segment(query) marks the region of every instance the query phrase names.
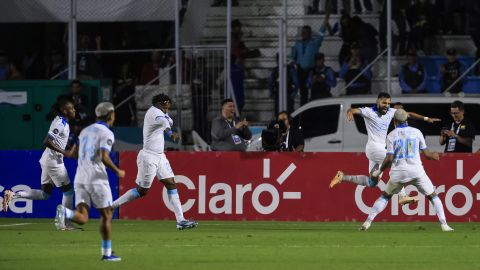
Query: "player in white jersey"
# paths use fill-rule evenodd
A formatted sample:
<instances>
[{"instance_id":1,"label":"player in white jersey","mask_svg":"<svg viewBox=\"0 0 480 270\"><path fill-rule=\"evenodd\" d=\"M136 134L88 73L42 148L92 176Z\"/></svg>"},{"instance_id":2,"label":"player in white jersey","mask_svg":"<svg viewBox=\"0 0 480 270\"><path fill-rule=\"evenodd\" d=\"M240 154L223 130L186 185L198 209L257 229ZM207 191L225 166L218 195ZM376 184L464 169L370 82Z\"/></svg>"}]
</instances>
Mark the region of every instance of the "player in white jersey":
<instances>
[{"instance_id":1,"label":"player in white jersey","mask_svg":"<svg viewBox=\"0 0 480 270\"><path fill-rule=\"evenodd\" d=\"M75 155L78 159L78 165L74 183L76 202L76 209L75 211L62 205L57 206L57 211L55 221L55 227L62 229L65 225L65 221L69 220L81 225L88 222L89 214L89 210L91 206L95 207L101 215L101 223L100 230L102 241L102 260L107 261L120 261L120 258L112 254L111 245L112 195L107 174L106 167L115 172L119 178L124 177L125 172L117 167L112 161L109 156L114 140L114 133L109 129L113 124L115 120L114 105L108 102L102 102L96 106L95 112L98 121L88 126L81 131L78 140L78 146Z\"/></svg>"},{"instance_id":2,"label":"player in white jersey","mask_svg":"<svg viewBox=\"0 0 480 270\"><path fill-rule=\"evenodd\" d=\"M434 186L424 170L420 156L420 151L424 154L427 159L434 160L440 159L438 153L428 151L423 134L418 129L408 126L407 121L408 115L403 109L399 109L395 112L394 121L396 128L387 136L387 155L379 168L372 172L372 178L378 181L380 174L386 169L391 167L390 173L390 177L385 190L381 196L375 202L371 212L361 228L361 230L368 230L375 217L386 208L389 199L407 185L414 185L420 193L428 197L434 207L443 231L454 231L447 224L442 203L435 191Z\"/></svg>"},{"instance_id":3,"label":"player in white jersey","mask_svg":"<svg viewBox=\"0 0 480 270\"><path fill-rule=\"evenodd\" d=\"M42 170L41 175L41 189L34 189L14 192L10 190L5 191L2 205L3 211L7 211L9 203L13 200L17 199L46 200L50 197L54 187L58 187L63 193L62 204L66 207L73 207L73 191L68 174L63 162L63 156L70 157L71 151L65 151L68 140L70 131L68 121L73 120L75 116L74 104L69 99L60 99L54 107L58 114L53 120L46 137L43 142L46 147L39 162Z\"/></svg>"},{"instance_id":4,"label":"player in white jersey","mask_svg":"<svg viewBox=\"0 0 480 270\"><path fill-rule=\"evenodd\" d=\"M147 195L155 176L163 183L167 190L169 201L173 207L177 223L176 228L180 230L194 228L199 223L184 218L182 208L174 178L174 174L167 158L164 153L164 132L175 141L178 135L170 130L173 122L168 113L172 103L170 98L164 94L160 94L152 97L152 106L148 109L144 119L143 132L143 149L138 153L137 160L138 173L136 180L137 187L129 190L125 193L113 203L112 207L116 208L126 203Z\"/></svg>"},{"instance_id":5,"label":"player in white jersey","mask_svg":"<svg viewBox=\"0 0 480 270\"><path fill-rule=\"evenodd\" d=\"M354 121L354 115L358 115L363 116L367 130L368 138L365 150L366 155L369 161L369 173L376 167L380 166L386 155L386 140L388 129L396 109L390 108L391 100L391 96L387 93L380 93L377 98L376 105L372 107L350 108L347 112L347 121ZM368 176L364 175L346 175L343 171L338 171L334 178L330 181L330 189L343 181L350 182L359 185L370 187L376 187L378 183ZM399 204L406 204L416 202L417 198L408 196L403 189L399 193ZM408 113L410 118L427 121L430 123L440 121L440 119L427 117L411 112Z\"/></svg>"}]
</instances>

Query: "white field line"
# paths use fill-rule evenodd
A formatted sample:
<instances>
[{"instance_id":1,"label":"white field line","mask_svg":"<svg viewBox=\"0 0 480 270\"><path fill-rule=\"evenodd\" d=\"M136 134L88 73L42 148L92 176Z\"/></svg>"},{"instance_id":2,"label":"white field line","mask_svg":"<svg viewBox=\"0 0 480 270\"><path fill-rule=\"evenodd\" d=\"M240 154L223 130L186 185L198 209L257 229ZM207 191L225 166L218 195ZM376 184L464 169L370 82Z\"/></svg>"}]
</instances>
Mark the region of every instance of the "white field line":
<instances>
[{"instance_id":1,"label":"white field line","mask_svg":"<svg viewBox=\"0 0 480 270\"><path fill-rule=\"evenodd\" d=\"M15 224L4 224L0 225L0 227L10 227L21 226L30 225L34 223L17 223Z\"/></svg>"}]
</instances>

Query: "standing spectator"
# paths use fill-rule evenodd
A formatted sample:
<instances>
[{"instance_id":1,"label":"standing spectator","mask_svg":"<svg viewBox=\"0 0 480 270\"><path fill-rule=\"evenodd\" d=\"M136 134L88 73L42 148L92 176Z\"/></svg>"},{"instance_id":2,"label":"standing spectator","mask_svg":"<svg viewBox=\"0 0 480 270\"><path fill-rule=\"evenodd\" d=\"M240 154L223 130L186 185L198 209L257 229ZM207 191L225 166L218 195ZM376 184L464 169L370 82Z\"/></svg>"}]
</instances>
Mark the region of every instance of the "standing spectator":
<instances>
[{"instance_id":1,"label":"standing spectator","mask_svg":"<svg viewBox=\"0 0 480 270\"><path fill-rule=\"evenodd\" d=\"M401 71L399 75L399 83L403 93L425 93L426 89L427 75L424 68L421 64L417 63L416 54L414 51L410 51L407 55L407 64L403 65Z\"/></svg>"},{"instance_id":2,"label":"standing spectator","mask_svg":"<svg viewBox=\"0 0 480 270\"><path fill-rule=\"evenodd\" d=\"M158 51L153 51L151 57L151 61L143 65L140 78L140 84L145 85L150 82L152 83L150 84L158 84L160 79L156 78L159 76L161 59L160 52Z\"/></svg>"},{"instance_id":3,"label":"standing spectator","mask_svg":"<svg viewBox=\"0 0 480 270\"><path fill-rule=\"evenodd\" d=\"M60 51L56 49L52 49L50 52L49 59L46 70L46 79L50 79L56 76L55 79L61 80L65 80L68 79L68 71L62 57L62 55Z\"/></svg>"},{"instance_id":4,"label":"standing spectator","mask_svg":"<svg viewBox=\"0 0 480 270\"><path fill-rule=\"evenodd\" d=\"M360 48L360 54L366 61L371 62L374 60L377 55L378 51L377 46L378 42L376 38L378 34L377 30L370 24L364 21L358 16L354 16L351 20L351 24L354 26L355 32L355 40L358 44Z\"/></svg>"},{"instance_id":5,"label":"standing spectator","mask_svg":"<svg viewBox=\"0 0 480 270\"><path fill-rule=\"evenodd\" d=\"M338 33L338 36L340 36L343 42L340 50L339 57L339 62L340 66L341 66L350 53L350 46L356 39L356 35L357 29L353 26L351 22L351 18L349 14L343 11L340 21L334 24L333 28L330 28L330 25L328 25L330 35L334 35Z\"/></svg>"},{"instance_id":6,"label":"standing spectator","mask_svg":"<svg viewBox=\"0 0 480 270\"><path fill-rule=\"evenodd\" d=\"M211 129L212 142L211 146L213 151L245 151L247 147L247 140L251 139L252 135L247 123L246 119L242 120L235 116L235 106L232 99L226 99L222 102L221 115L212 121L212 131Z\"/></svg>"},{"instance_id":7,"label":"standing spectator","mask_svg":"<svg viewBox=\"0 0 480 270\"><path fill-rule=\"evenodd\" d=\"M82 53L82 51L88 51L90 48L90 39L88 35L84 34L80 34L79 40L79 53L77 57L78 61L77 72L78 78L85 79L102 78L102 72L99 60L102 57L98 54L86 53ZM96 36L95 41L96 46L95 49L100 50L102 49L101 44L102 40L100 36Z\"/></svg>"},{"instance_id":8,"label":"standing spectator","mask_svg":"<svg viewBox=\"0 0 480 270\"><path fill-rule=\"evenodd\" d=\"M452 117L452 121L448 122L442 129L439 139L440 145L445 145L445 152L457 152L472 153L472 145L475 138L475 128L472 123L464 117L464 106L463 102L457 100L451 104L450 113Z\"/></svg>"},{"instance_id":9,"label":"standing spectator","mask_svg":"<svg viewBox=\"0 0 480 270\"><path fill-rule=\"evenodd\" d=\"M238 64L234 56L232 54L231 63L231 75L230 77L235 97L235 100L238 107L240 114L243 109L245 102L245 95L244 82L245 74L244 70L240 64Z\"/></svg>"},{"instance_id":10,"label":"standing spectator","mask_svg":"<svg viewBox=\"0 0 480 270\"><path fill-rule=\"evenodd\" d=\"M301 34L302 38L301 40L297 40L292 50L292 56L293 60L296 64L300 86L300 105L304 105L308 100L308 90L306 84L310 71L314 68L315 64L315 60L314 56L318 51L323 41L326 30L326 26L329 18L328 12L321 26L318 35L312 37L312 32L311 27L307 25L303 26Z\"/></svg>"},{"instance_id":11,"label":"standing spectator","mask_svg":"<svg viewBox=\"0 0 480 270\"><path fill-rule=\"evenodd\" d=\"M392 32L395 31L395 35L392 38L392 50L394 53L398 45L399 50L397 55L404 56L407 48L407 44L408 38L410 34L410 28L406 14L406 10L407 9L403 8L396 12L392 24ZM396 26L396 30L393 29Z\"/></svg>"},{"instance_id":12,"label":"standing spectator","mask_svg":"<svg viewBox=\"0 0 480 270\"><path fill-rule=\"evenodd\" d=\"M448 62L440 66L440 75L439 77L441 81L442 88L442 92L446 91L463 73L465 69L464 65L457 59L457 54L455 48L449 48L446 53ZM464 79L459 80L449 91L451 93L458 93L463 92Z\"/></svg>"},{"instance_id":13,"label":"standing spectator","mask_svg":"<svg viewBox=\"0 0 480 270\"><path fill-rule=\"evenodd\" d=\"M236 58L238 62L236 63L243 67L245 58L254 58L260 56L260 52L257 48L252 50L248 48L242 40L243 36L242 25L240 21L237 19L231 22L231 27L232 31L231 38L232 36L231 45L231 52Z\"/></svg>"},{"instance_id":14,"label":"standing spectator","mask_svg":"<svg viewBox=\"0 0 480 270\"><path fill-rule=\"evenodd\" d=\"M282 146L281 150L289 152L303 152L305 144L304 140L304 136L302 130L291 125L293 125L291 116L285 111L283 111L278 114L277 120L282 121L285 125L285 132L282 136Z\"/></svg>"},{"instance_id":15,"label":"standing spectator","mask_svg":"<svg viewBox=\"0 0 480 270\"><path fill-rule=\"evenodd\" d=\"M310 72L309 77L307 82L307 86L311 89L311 100L319 99L324 98L330 97L332 96L330 91L332 87L336 87L336 80L334 72L331 67L325 66L324 61L325 61L323 53L317 53L315 57L315 68Z\"/></svg>"},{"instance_id":16,"label":"standing spectator","mask_svg":"<svg viewBox=\"0 0 480 270\"><path fill-rule=\"evenodd\" d=\"M287 86L286 84L287 90L287 112L289 113L293 112L294 108L294 99L298 92L299 83L298 78L297 71L293 65L287 65ZM279 80L278 52L276 55L276 66L271 71L270 77L268 79L268 87L270 91L271 96L275 99L275 114L279 114L279 85L278 78Z\"/></svg>"},{"instance_id":17,"label":"standing spectator","mask_svg":"<svg viewBox=\"0 0 480 270\"><path fill-rule=\"evenodd\" d=\"M409 43L410 48L413 48L417 51L422 51L423 54L424 46L424 39L428 36L432 34L432 16L431 12L435 9L433 6L429 4L427 0L416 0L414 5L410 6L407 11L407 16L409 20L409 24L411 28Z\"/></svg>"},{"instance_id":18,"label":"standing spectator","mask_svg":"<svg viewBox=\"0 0 480 270\"><path fill-rule=\"evenodd\" d=\"M345 80L345 84L349 84L368 64L366 60L360 55L359 47L357 43L353 43L351 46L351 54L342 65L339 76ZM361 74L359 78L346 89L346 95L352 95L367 94L370 92L372 73L370 67Z\"/></svg>"}]
</instances>

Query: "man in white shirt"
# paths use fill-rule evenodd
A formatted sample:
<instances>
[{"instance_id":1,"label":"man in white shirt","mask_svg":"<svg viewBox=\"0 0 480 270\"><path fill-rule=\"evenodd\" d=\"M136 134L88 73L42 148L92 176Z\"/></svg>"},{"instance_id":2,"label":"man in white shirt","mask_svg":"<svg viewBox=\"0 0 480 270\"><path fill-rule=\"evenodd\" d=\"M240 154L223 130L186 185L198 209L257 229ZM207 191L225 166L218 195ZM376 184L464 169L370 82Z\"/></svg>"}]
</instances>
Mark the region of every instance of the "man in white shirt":
<instances>
[{"instance_id":1,"label":"man in white shirt","mask_svg":"<svg viewBox=\"0 0 480 270\"><path fill-rule=\"evenodd\" d=\"M68 140L70 132L68 121L73 120L76 112L74 108L74 104L68 99L60 99L54 108L58 114L53 120L51 124L47 135L43 142L46 147L39 162L42 170L41 177L41 190L35 189L14 192L10 190L5 190L2 206L3 211L7 211L9 203L13 200L18 199L43 200L49 199L54 187L58 188L63 192L62 205L72 208L73 204L73 191L68 174L63 162L63 156L69 157L71 152L65 150Z\"/></svg>"},{"instance_id":2,"label":"man in white shirt","mask_svg":"<svg viewBox=\"0 0 480 270\"><path fill-rule=\"evenodd\" d=\"M434 186L424 170L420 156L420 150L428 160L439 160L438 153L428 151L423 134L417 129L407 125L408 113L402 109L398 109L395 113L395 129L387 136L387 155L382 163L381 167L372 172L372 178L377 180L382 172L387 168L391 167L389 180L386 188L382 195L376 201L369 216L360 229L363 230L368 230L375 217L386 208L389 199L406 186L413 185L424 195L429 199L435 208L436 213L441 225L442 231L454 231L447 224L442 203L435 191Z\"/></svg>"},{"instance_id":3,"label":"man in white shirt","mask_svg":"<svg viewBox=\"0 0 480 270\"><path fill-rule=\"evenodd\" d=\"M69 220L81 225L87 223L89 218L89 210L92 205L98 210L101 218L100 230L102 242L102 255L101 260L106 261L119 261L122 259L112 254L111 234L112 212L112 195L107 172L106 167L112 170L120 178L125 177L125 172L117 167L109 157L114 141L114 135L110 128L113 124L115 120L114 105L108 102L102 102L96 106L95 113L97 117L97 122L88 126L81 131L78 140L78 146L75 151L74 156L78 158L78 165L74 182L76 202L76 209L75 211L62 205L57 206L57 211L55 219L55 226L59 229L65 228L65 221Z\"/></svg>"},{"instance_id":4,"label":"man in white shirt","mask_svg":"<svg viewBox=\"0 0 480 270\"><path fill-rule=\"evenodd\" d=\"M126 203L147 195L149 191L155 176L164 184L167 190L169 201L172 205L174 210L177 223L176 228L180 230L194 228L199 224L195 221L191 221L184 218L182 208L174 178L174 174L167 158L164 153L164 132L174 140L177 140L177 134L171 131L171 127L173 123L172 119L168 115L172 102L170 98L164 94L160 94L153 97L152 102L152 106L148 109L144 119L143 132L143 148L139 153L137 157L137 162L138 172L136 181L137 187L129 190L114 202L112 207L117 208Z\"/></svg>"},{"instance_id":5,"label":"man in white shirt","mask_svg":"<svg viewBox=\"0 0 480 270\"><path fill-rule=\"evenodd\" d=\"M369 172L371 172L375 167L380 166L386 155L386 140L388 128L397 109L390 108L391 100L391 96L387 93L380 93L377 98L376 103L373 107L351 108L347 111L347 121L353 121L355 114L363 117L366 125L368 137L365 152L369 162ZM334 178L330 181L330 188L344 181L369 187L376 187L378 182L365 175L346 175L343 171L338 171ZM405 204L417 202L417 198L408 196L403 189L399 193L399 204ZM439 121L441 119L425 117L415 113L409 112L408 114L410 118L423 120L431 123Z\"/></svg>"}]
</instances>

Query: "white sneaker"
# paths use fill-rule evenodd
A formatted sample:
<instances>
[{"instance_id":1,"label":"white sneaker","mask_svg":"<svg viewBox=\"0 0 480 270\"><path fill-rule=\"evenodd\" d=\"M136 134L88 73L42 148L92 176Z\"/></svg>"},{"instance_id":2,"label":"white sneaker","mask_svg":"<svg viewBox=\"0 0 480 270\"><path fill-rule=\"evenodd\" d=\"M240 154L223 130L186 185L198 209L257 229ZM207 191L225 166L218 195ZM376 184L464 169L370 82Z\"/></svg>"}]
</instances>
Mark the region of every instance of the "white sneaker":
<instances>
[{"instance_id":1,"label":"white sneaker","mask_svg":"<svg viewBox=\"0 0 480 270\"><path fill-rule=\"evenodd\" d=\"M445 232L451 232L455 230L449 226L447 225L449 224L442 224L441 227L442 231Z\"/></svg>"},{"instance_id":2,"label":"white sneaker","mask_svg":"<svg viewBox=\"0 0 480 270\"><path fill-rule=\"evenodd\" d=\"M55 227L59 230L64 230L66 229L65 220L65 207L62 205L58 205L56 210L55 223Z\"/></svg>"},{"instance_id":3,"label":"white sneaker","mask_svg":"<svg viewBox=\"0 0 480 270\"><path fill-rule=\"evenodd\" d=\"M6 190L4 193L4 195L2 203L2 210L5 212L7 212L9 205L13 197L14 193L14 192L10 190Z\"/></svg>"},{"instance_id":4,"label":"white sneaker","mask_svg":"<svg viewBox=\"0 0 480 270\"><path fill-rule=\"evenodd\" d=\"M371 222L367 221L365 221L359 229L361 231L366 231L370 228L371 224Z\"/></svg>"}]
</instances>

